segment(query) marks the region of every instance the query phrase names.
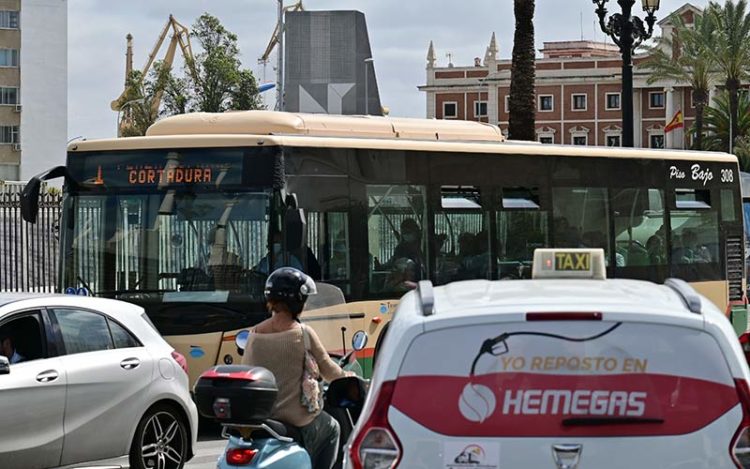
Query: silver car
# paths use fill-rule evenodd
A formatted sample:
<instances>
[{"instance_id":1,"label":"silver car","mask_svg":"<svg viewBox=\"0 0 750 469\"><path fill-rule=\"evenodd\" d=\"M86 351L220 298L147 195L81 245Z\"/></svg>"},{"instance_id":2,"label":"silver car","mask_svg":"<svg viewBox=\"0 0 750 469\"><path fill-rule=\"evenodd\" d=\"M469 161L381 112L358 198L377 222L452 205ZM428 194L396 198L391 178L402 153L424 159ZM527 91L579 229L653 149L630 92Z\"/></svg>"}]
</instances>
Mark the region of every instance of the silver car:
<instances>
[{"instance_id":1,"label":"silver car","mask_svg":"<svg viewBox=\"0 0 750 469\"><path fill-rule=\"evenodd\" d=\"M0 464L0 468L22 468L27 469L95 465L129 465L133 468L179 469L192 457L197 435L197 411L189 393L185 359L161 338L140 307L119 301L75 296L0 293Z\"/></svg>"}]
</instances>

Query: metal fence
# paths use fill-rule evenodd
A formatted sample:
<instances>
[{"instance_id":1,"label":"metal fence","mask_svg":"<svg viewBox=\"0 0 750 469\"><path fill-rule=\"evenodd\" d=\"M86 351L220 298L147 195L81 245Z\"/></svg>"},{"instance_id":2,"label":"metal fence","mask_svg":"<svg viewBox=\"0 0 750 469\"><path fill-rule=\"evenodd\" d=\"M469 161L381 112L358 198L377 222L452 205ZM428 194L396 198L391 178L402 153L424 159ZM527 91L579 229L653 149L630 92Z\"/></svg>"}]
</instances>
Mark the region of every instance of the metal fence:
<instances>
[{"instance_id":1,"label":"metal fence","mask_svg":"<svg viewBox=\"0 0 750 469\"><path fill-rule=\"evenodd\" d=\"M36 225L22 221L20 206L20 197L23 184L17 183L0 183L0 291L24 291L53 292L57 283L57 266L59 254L59 223L61 211L62 196L59 192L44 190L39 202L39 213Z\"/></svg>"}]
</instances>

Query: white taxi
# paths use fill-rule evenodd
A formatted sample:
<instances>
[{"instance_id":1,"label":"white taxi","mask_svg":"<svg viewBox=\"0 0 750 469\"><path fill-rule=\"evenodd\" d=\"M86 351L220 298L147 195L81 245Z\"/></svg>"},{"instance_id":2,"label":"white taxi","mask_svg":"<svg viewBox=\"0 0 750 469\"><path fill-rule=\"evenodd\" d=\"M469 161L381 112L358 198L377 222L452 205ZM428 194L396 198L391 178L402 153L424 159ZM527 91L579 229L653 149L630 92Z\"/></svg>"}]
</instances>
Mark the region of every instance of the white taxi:
<instances>
[{"instance_id":1,"label":"white taxi","mask_svg":"<svg viewBox=\"0 0 750 469\"><path fill-rule=\"evenodd\" d=\"M421 282L418 289L404 296L379 349L373 379L364 411L346 447L345 468L423 467L451 469L546 468L556 469L617 468L750 468L750 373L739 342L726 316L684 282L670 278L664 285L625 279L606 279L603 250L536 250L531 281L466 281L435 288L427 281Z\"/></svg>"}]
</instances>

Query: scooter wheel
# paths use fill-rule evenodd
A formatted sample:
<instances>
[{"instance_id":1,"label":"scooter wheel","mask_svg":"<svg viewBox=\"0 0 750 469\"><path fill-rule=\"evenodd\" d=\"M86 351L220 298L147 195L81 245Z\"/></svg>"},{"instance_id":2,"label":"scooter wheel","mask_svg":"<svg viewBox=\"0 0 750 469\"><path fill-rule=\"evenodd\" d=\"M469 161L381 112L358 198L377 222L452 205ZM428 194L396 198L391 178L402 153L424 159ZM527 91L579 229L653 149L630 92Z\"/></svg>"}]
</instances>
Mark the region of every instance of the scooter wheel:
<instances>
[{"instance_id":1,"label":"scooter wheel","mask_svg":"<svg viewBox=\"0 0 750 469\"><path fill-rule=\"evenodd\" d=\"M181 415L174 409L169 406L157 405L148 410L138 424L131 446L129 457L130 467L134 469L182 469L186 463L189 440L187 428Z\"/></svg>"}]
</instances>

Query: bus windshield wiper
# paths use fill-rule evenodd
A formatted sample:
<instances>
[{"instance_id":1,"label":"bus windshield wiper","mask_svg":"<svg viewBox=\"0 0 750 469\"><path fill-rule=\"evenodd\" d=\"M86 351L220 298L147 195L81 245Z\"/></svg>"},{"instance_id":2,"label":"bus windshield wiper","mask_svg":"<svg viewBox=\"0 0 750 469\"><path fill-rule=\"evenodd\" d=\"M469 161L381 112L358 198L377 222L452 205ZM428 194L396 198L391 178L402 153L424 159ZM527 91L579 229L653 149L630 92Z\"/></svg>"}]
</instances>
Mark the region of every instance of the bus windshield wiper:
<instances>
[{"instance_id":1,"label":"bus windshield wiper","mask_svg":"<svg viewBox=\"0 0 750 469\"><path fill-rule=\"evenodd\" d=\"M664 424L664 419L660 418L638 417L622 417L600 416L590 416L588 417L572 417L563 419L562 424L565 426L594 426L617 425L640 424Z\"/></svg>"}]
</instances>

